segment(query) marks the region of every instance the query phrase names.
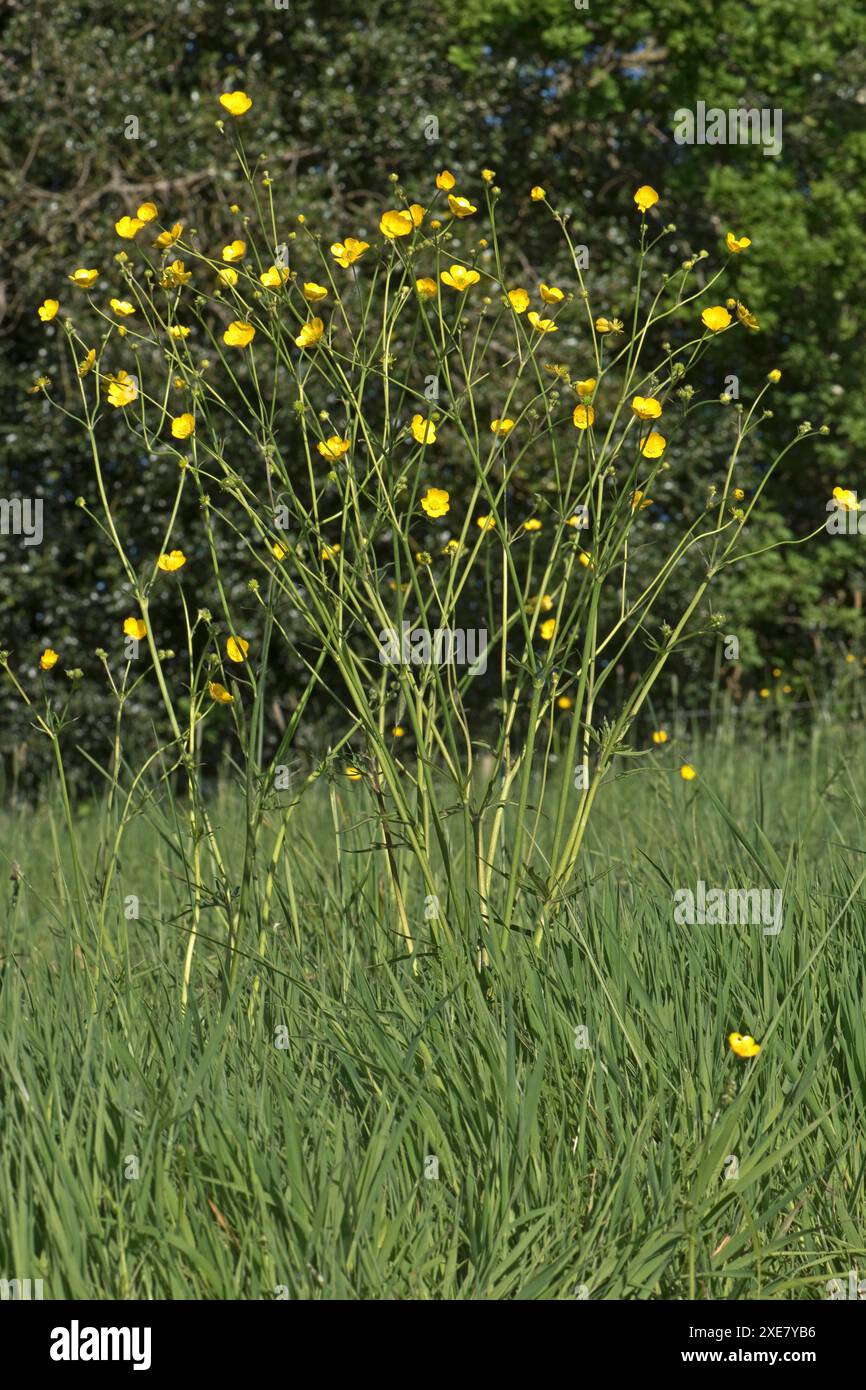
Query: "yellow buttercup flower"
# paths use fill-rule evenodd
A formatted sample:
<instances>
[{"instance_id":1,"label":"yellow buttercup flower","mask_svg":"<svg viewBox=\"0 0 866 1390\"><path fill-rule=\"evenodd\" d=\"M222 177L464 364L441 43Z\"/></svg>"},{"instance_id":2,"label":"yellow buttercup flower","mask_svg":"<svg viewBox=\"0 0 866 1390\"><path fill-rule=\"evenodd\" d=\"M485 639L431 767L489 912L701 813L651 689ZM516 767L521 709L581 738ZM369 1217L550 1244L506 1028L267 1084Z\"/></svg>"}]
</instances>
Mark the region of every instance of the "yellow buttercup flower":
<instances>
[{"instance_id":1,"label":"yellow buttercup flower","mask_svg":"<svg viewBox=\"0 0 866 1390\"><path fill-rule=\"evenodd\" d=\"M530 197L532 201L540 201L544 200L546 196L546 192L543 187L536 185L530 191Z\"/></svg>"},{"instance_id":2,"label":"yellow buttercup flower","mask_svg":"<svg viewBox=\"0 0 866 1390\"><path fill-rule=\"evenodd\" d=\"M543 594L528 599L525 606L528 612L533 612L538 606L544 612L550 612L554 604L553 598L548 594Z\"/></svg>"},{"instance_id":3,"label":"yellow buttercup flower","mask_svg":"<svg viewBox=\"0 0 866 1390\"><path fill-rule=\"evenodd\" d=\"M341 549L341 545L337 542L332 545L324 545L321 549L321 558L328 561L334 561Z\"/></svg>"},{"instance_id":4,"label":"yellow buttercup flower","mask_svg":"<svg viewBox=\"0 0 866 1390\"><path fill-rule=\"evenodd\" d=\"M145 225L143 220L137 217L123 216L115 224L115 230L118 236L123 239L133 239L139 230Z\"/></svg>"},{"instance_id":5,"label":"yellow buttercup flower","mask_svg":"<svg viewBox=\"0 0 866 1390\"><path fill-rule=\"evenodd\" d=\"M215 702L223 704L233 703L234 698L226 688L220 683L215 681L208 682L208 691L210 696Z\"/></svg>"},{"instance_id":6,"label":"yellow buttercup flower","mask_svg":"<svg viewBox=\"0 0 866 1390\"><path fill-rule=\"evenodd\" d=\"M217 278L220 283L229 287L236 287L238 280L238 272L229 266L225 266L218 271Z\"/></svg>"},{"instance_id":7,"label":"yellow buttercup flower","mask_svg":"<svg viewBox=\"0 0 866 1390\"><path fill-rule=\"evenodd\" d=\"M539 287L540 296L545 303L553 304L560 303L565 299L565 294L561 289L541 283Z\"/></svg>"},{"instance_id":8,"label":"yellow buttercup flower","mask_svg":"<svg viewBox=\"0 0 866 1390\"><path fill-rule=\"evenodd\" d=\"M570 372L565 364L545 362L542 366L545 372L570 385Z\"/></svg>"},{"instance_id":9,"label":"yellow buttercup flower","mask_svg":"<svg viewBox=\"0 0 866 1390\"><path fill-rule=\"evenodd\" d=\"M539 631L541 638L545 641L551 641L554 635L556 627L556 618L551 618L544 621L540 626Z\"/></svg>"},{"instance_id":10,"label":"yellow buttercup flower","mask_svg":"<svg viewBox=\"0 0 866 1390\"><path fill-rule=\"evenodd\" d=\"M696 768L689 764L683 764L680 769L680 776L685 781L689 781L694 780L697 776Z\"/></svg>"},{"instance_id":11,"label":"yellow buttercup flower","mask_svg":"<svg viewBox=\"0 0 866 1390\"><path fill-rule=\"evenodd\" d=\"M391 732L393 737L400 738L405 735L405 728L399 724L393 726Z\"/></svg>"},{"instance_id":12,"label":"yellow buttercup flower","mask_svg":"<svg viewBox=\"0 0 866 1390\"><path fill-rule=\"evenodd\" d=\"M314 317L301 327L299 334L294 340L296 346L303 349L314 346L321 340L324 330L324 325L322 319L318 317Z\"/></svg>"},{"instance_id":13,"label":"yellow buttercup flower","mask_svg":"<svg viewBox=\"0 0 866 1390\"><path fill-rule=\"evenodd\" d=\"M572 418L574 426L581 430L585 430L593 424L595 419L595 412L593 407L580 404L575 407Z\"/></svg>"},{"instance_id":14,"label":"yellow buttercup flower","mask_svg":"<svg viewBox=\"0 0 866 1390\"><path fill-rule=\"evenodd\" d=\"M767 688L762 688L759 692L759 697L763 699L769 698L770 694L770 690Z\"/></svg>"},{"instance_id":15,"label":"yellow buttercup flower","mask_svg":"<svg viewBox=\"0 0 866 1390\"><path fill-rule=\"evenodd\" d=\"M194 416L190 413L185 413L172 419L171 426L172 437L179 439L186 439L195 433L195 421Z\"/></svg>"},{"instance_id":16,"label":"yellow buttercup flower","mask_svg":"<svg viewBox=\"0 0 866 1390\"><path fill-rule=\"evenodd\" d=\"M490 430L496 434L505 436L510 433L514 426L515 421L509 418L501 419L497 418L492 421Z\"/></svg>"},{"instance_id":17,"label":"yellow buttercup flower","mask_svg":"<svg viewBox=\"0 0 866 1390\"><path fill-rule=\"evenodd\" d=\"M245 241L240 239L236 239L223 248L222 259L229 263L239 262L246 255L247 245Z\"/></svg>"},{"instance_id":18,"label":"yellow buttercup flower","mask_svg":"<svg viewBox=\"0 0 866 1390\"><path fill-rule=\"evenodd\" d=\"M595 321L595 329L599 334L620 333L623 331L623 322L615 318L611 320L603 316L598 316Z\"/></svg>"},{"instance_id":19,"label":"yellow buttercup flower","mask_svg":"<svg viewBox=\"0 0 866 1390\"><path fill-rule=\"evenodd\" d=\"M304 283L302 292L304 297L307 302L312 303L320 302L327 298L329 292L327 288L315 282L312 281Z\"/></svg>"},{"instance_id":20,"label":"yellow buttercup flower","mask_svg":"<svg viewBox=\"0 0 866 1390\"><path fill-rule=\"evenodd\" d=\"M271 548L272 552L277 561L282 561L285 557L287 553L287 549L277 542L274 542Z\"/></svg>"},{"instance_id":21,"label":"yellow buttercup flower","mask_svg":"<svg viewBox=\"0 0 866 1390\"><path fill-rule=\"evenodd\" d=\"M856 492L836 486L833 490L832 495L839 507L845 510L857 511L861 509Z\"/></svg>"},{"instance_id":22,"label":"yellow buttercup flower","mask_svg":"<svg viewBox=\"0 0 866 1390\"><path fill-rule=\"evenodd\" d=\"M450 497L448 491L433 487L430 487L421 499L421 507L429 517L436 519L447 514L450 506Z\"/></svg>"},{"instance_id":23,"label":"yellow buttercup flower","mask_svg":"<svg viewBox=\"0 0 866 1390\"><path fill-rule=\"evenodd\" d=\"M543 318L535 311L530 311L527 316L528 321L537 332L546 334L546 333L558 331L558 327L551 318Z\"/></svg>"},{"instance_id":24,"label":"yellow buttercup flower","mask_svg":"<svg viewBox=\"0 0 866 1390\"><path fill-rule=\"evenodd\" d=\"M653 397L644 397L637 395L631 400L631 408L636 417L641 420L658 419L662 413L662 403Z\"/></svg>"},{"instance_id":25,"label":"yellow buttercup flower","mask_svg":"<svg viewBox=\"0 0 866 1390\"><path fill-rule=\"evenodd\" d=\"M186 562L186 556L180 549L176 549L168 553L164 553L159 556L157 562L158 568L163 572L173 572L179 570Z\"/></svg>"},{"instance_id":26,"label":"yellow buttercup flower","mask_svg":"<svg viewBox=\"0 0 866 1390\"><path fill-rule=\"evenodd\" d=\"M75 270L72 274L68 276L69 280L77 286L81 288L90 288L98 278L100 273L97 269L90 269L80 268Z\"/></svg>"},{"instance_id":27,"label":"yellow buttercup flower","mask_svg":"<svg viewBox=\"0 0 866 1390\"><path fill-rule=\"evenodd\" d=\"M640 450L644 457L652 459L661 457L666 447L667 442L666 438L656 431L651 431L647 437L640 443Z\"/></svg>"},{"instance_id":28,"label":"yellow buttercup flower","mask_svg":"<svg viewBox=\"0 0 866 1390\"><path fill-rule=\"evenodd\" d=\"M345 455L351 447L350 441L337 435L332 435L326 440L317 443L317 450L321 456L329 460L336 460Z\"/></svg>"},{"instance_id":29,"label":"yellow buttercup flower","mask_svg":"<svg viewBox=\"0 0 866 1390\"><path fill-rule=\"evenodd\" d=\"M484 531L494 530L495 526L495 518L491 515L482 515L477 518L476 521L477 526Z\"/></svg>"},{"instance_id":30,"label":"yellow buttercup flower","mask_svg":"<svg viewBox=\"0 0 866 1390\"><path fill-rule=\"evenodd\" d=\"M353 765L348 765L345 770L345 775L351 780L361 780L363 776L362 772L358 768Z\"/></svg>"},{"instance_id":31,"label":"yellow buttercup flower","mask_svg":"<svg viewBox=\"0 0 866 1390\"><path fill-rule=\"evenodd\" d=\"M597 379L591 378L575 382L575 388L579 396L586 398L592 396L597 386Z\"/></svg>"},{"instance_id":32,"label":"yellow buttercup flower","mask_svg":"<svg viewBox=\"0 0 866 1390\"><path fill-rule=\"evenodd\" d=\"M732 321L730 313L722 306L712 306L702 311L701 320L707 329L713 332L719 332L729 326Z\"/></svg>"},{"instance_id":33,"label":"yellow buttercup flower","mask_svg":"<svg viewBox=\"0 0 866 1390\"><path fill-rule=\"evenodd\" d=\"M267 288L279 288L287 282L290 277L290 272L288 268L284 267L271 266L267 271L261 273L259 277L260 283Z\"/></svg>"},{"instance_id":34,"label":"yellow buttercup flower","mask_svg":"<svg viewBox=\"0 0 866 1390\"><path fill-rule=\"evenodd\" d=\"M437 437L436 425L432 420L426 419L420 414L415 414L412 419L410 427L414 439L421 444L429 444L435 442Z\"/></svg>"},{"instance_id":35,"label":"yellow buttercup flower","mask_svg":"<svg viewBox=\"0 0 866 1390\"><path fill-rule=\"evenodd\" d=\"M774 369L768 373L768 381L773 384L778 383L781 379L782 374L780 370Z\"/></svg>"},{"instance_id":36,"label":"yellow buttercup flower","mask_svg":"<svg viewBox=\"0 0 866 1390\"><path fill-rule=\"evenodd\" d=\"M662 745L668 741L668 733L664 730L654 730L651 735L652 741L655 745Z\"/></svg>"},{"instance_id":37,"label":"yellow buttercup flower","mask_svg":"<svg viewBox=\"0 0 866 1390\"><path fill-rule=\"evenodd\" d=\"M436 296L438 289L434 279L427 277L416 278L415 285L416 291L422 299L431 299Z\"/></svg>"},{"instance_id":38,"label":"yellow buttercup flower","mask_svg":"<svg viewBox=\"0 0 866 1390\"><path fill-rule=\"evenodd\" d=\"M556 702L557 706L560 710L566 711L572 708L573 704L573 700L571 696L564 695L559 697Z\"/></svg>"},{"instance_id":39,"label":"yellow buttercup flower","mask_svg":"<svg viewBox=\"0 0 866 1390\"><path fill-rule=\"evenodd\" d=\"M160 282L161 286L165 288L175 288L189 282L192 277L192 271L187 271L184 263L181 259L177 259L164 269Z\"/></svg>"},{"instance_id":40,"label":"yellow buttercup flower","mask_svg":"<svg viewBox=\"0 0 866 1390\"><path fill-rule=\"evenodd\" d=\"M646 497L642 490L636 489L632 494L630 503L632 511L647 509L652 503L652 499Z\"/></svg>"},{"instance_id":41,"label":"yellow buttercup flower","mask_svg":"<svg viewBox=\"0 0 866 1390\"><path fill-rule=\"evenodd\" d=\"M38 308L37 312L40 319L44 322L49 322L54 319L60 308L60 302L54 299L46 298Z\"/></svg>"},{"instance_id":42,"label":"yellow buttercup flower","mask_svg":"<svg viewBox=\"0 0 866 1390\"><path fill-rule=\"evenodd\" d=\"M452 173L446 169L437 174L435 182L438 189L448 192L455 187L456 180Z\"/></svg>"},{"instance_id":43,"label":"yellow buttercup flower","mask_svg":"<svg viewBox=\"0 0 866 1390\"><path fill-rule=\"evenodd\" d=\"M518 314L523 313L528 307L530 300L529 293L524 289L520 288L516 288L508 292L507 296L512 307Z\"/></svg>"},{"instance_id":44,"label":"yellow buttercup flower","mask_svg":"<svg viewBox=\"0 0 866 1390\"><path fill-rule=\"evenodd\" d=\"M176 324L170 326L168 330L170 337L177 341L185 340L190 335L190 328L187 326Z\"/></svg>"},{"instance_id":45,"label":"yellow buttercup flower","mask_svg":"<svg viewBox=\"0 0 866 1390\"><path fill-rule=\"evenodd\" d=\"M485 183L491 183L495 177L495 171L488 168L481 169L481 177Z\"/></svg>"},{"instance_id":46,"label":"yellow buttercup flower","mask_svg":"<svg viewBox=\"0 0 866 1390\"><path fill-rule=\"evenodd\" d=\"M737 1032L733 1032L728 1035L727 1040L732 1051L739 1057L748 1058L756 1056L761 1051L761 1046L749 1035L743 1035Z\"/></svg>"},{"instance_id":47,"label":"yellow buttercup flower","mask_svg":"<svg viewBox=\"0 0 866 1390\"><path fill-rule=\"evenodd\" d=\"M523 523L523 529L527 532L531 533L540 531L542 528L542 522L536 518L530 518Z\"/></svg>"},{"instance_id":48,"label":"yellow buttercup flower","mask_svg":"<svg viewBox=\"0 0 866 1390\"><path fill-rule=\"evenodd\" d=\"M659 201L659 195L655 189L649 185L643 185L634 193L634 201L642 215Z\"/></svg>"},{"instance_id":49,"label":"yellow buttercup flower","mask_svg":"<svg viewBox=\"0 0 866 1390\"><path fill-rule=\"evenodd\" d=\"M738 320L749 330L755 332L760 331L760 325L756 316L748 310L746 306L738 301L736 303L736 312Z\"/></svg>"},{"instance_id":50,"label":"yellow buttercup flower","mask_svg":"<svg viewBox=\"0 0 866 1390\"><path fill-rule=\"evenodd\" d=\"M456 218L461 219L472 215L477 211L477 207L471 204L470 200L460 196L449 194L448 199L449 207L452 213Z\"/></svg>"},{"instance_id":51,"label":"yellow buttercup flower","mask_svg":"<svg viewBox=\"0 0 866 1390\"><path fill-rule=\"evenodd\" d=\"M79 364L77 370L78 376L82 378L86 376L94 366L96 359L96 353L95 349L89 349L85 356Z\"/></svg>"},{"instance_id":52,"label":"yellow buttercup flower","mask_svg":"<svg viewBox=\"0 0 866 1390\"><path fill-rule=\"evenodd\" d=\"M420 204L412 204L408 210L397 210L385 211L380 220L379 229L385 237L392 240L410 234L420 225L424 215L425 210Z\"/></svg>"},{"instance_id":53,"label":"yellow buttercup flower","mask_svg":"<svg viewBox=\"0 0 866 1390\"><path fill-rule=\"evenodd\" d=\"M738 254L751 245L751 240L747 237L738 238L733 232L729 231L726 236L726 244L728 249L731 253Z\"/></svg>"},{"instance_id":54,"label":"yellow buttercup flower","mask_svg":"<svg viewBox=\"0 0 866 1390\"><path fill-rule=\"evenodd\" d=\"M122 408L134 402L139 395L137 381L124 370L120 370L113 376L107 377L108 385L107 399L114 408Z\"/></svg>"},{"instance_id":55,"label":"yellow buttercup flower","mask_svg":"<svg viewBox=\"0 0 866 1390\"><path fill-rule=\"evenodd\" d=\"M369 247L369 243L351 237L347 237L344 242L336 242L331 245L330 252L342 268L348 268L363 255Z\"/></svg>"},{"instance_id":56,"label":"yellow buttercup flower","mask_svg":"<svg viewBox=\"0 0 866 1390\"><path fill-rule=\"evenodd\" d=\"M223 340L227 345L244 348L250 344L255 335L256 330L254 326L242 321L233 321L228 326L223 335Z\"/></svg>"},{"instance_id":57,"label":"yellow buttercup flower","mask_svg":"<svg viewBox=\"0 0 866 1390\"><path fill-rule=\"evenodd\" d=\"M177 222L168 230L164 231L159 234L153 244L157 249L167 249L174 245L181 235L183 230L183 223Z\"/></svg>"},{"instance_id":58,"label":"yellow buttercup flower","mask_svg":"<svg viewBox=\"0 0 866 1390\"><path fill-rule=\"evenodd\" d=\"M130 316L136 312L135 306L131 302L115 298L111 298L109 302L110 307L115 314L120 317Z\"/></svg>"},{"instance_id":59,"label":"yellow buttercup flower","mask_svg":"<svg viewBox=\"0 0 866 1390\"><path fill-rule=\"evenodd\" d=\"M248 654L250 646L249 642L241 637L231 636L227 639L226 646L226 651L229 661L240 664L245 660Z\"/></svg>"},{"instance_id":60,"label":"yellow buttercup flower","mask_svg":"<svg viewBox=\"0 0 866 1390\"><path fill-rule=\"evenodd\" d=\"M158 215L158 209L155 203L151 201L146 201L137 208L136 217L141 223L147 223L155 219Z\"/></svg>"},{"instance_id":61,"label":"yellow buttercup flower","mask_svg":"<svg viewBox=\"0 0 866 1390\"><path fill-rule=\"evenodd\" d=\"M60 658L58 653L49 647L46 647L41 654L39 663L42 670L46 671L50 670L56 665Z\"/></svg>"},{"instance_id":62,"label":"yellow buttercup flower","mask_svg":"<svg viewBox=\"0 0 866 1390\"><path fill-rule=\"evenodd\" d=\"M223 93L219 99L221 105L234 117L239 117L246 113L252 106L252 101L244 91L238 90L229 93Z\"/></svg>"},{"instance_id":63,"label":"yellow buttercup flower","mask_svg":"<svg viewBox=\"0 0 866 1390\"><path fill-rule=\"evenodd\" d=\"M147 634L147 630L146 625L143 620L130 616L125 619L123 626L123 634L138 641L143 640Z\"/></svg>"},{"instance_id":64,"label":"yellow buttercup flower","mask_svg":"<svg viewBox=\"0 0 866 1390\"><path fill-rule=\"evenodd\" d=\"M441 272L440 279L448 286L460 292L464 292L468 288L479 281L481 277L477 271L456 264L451 266L449 270Z\"/></svg>"}]
</instances>

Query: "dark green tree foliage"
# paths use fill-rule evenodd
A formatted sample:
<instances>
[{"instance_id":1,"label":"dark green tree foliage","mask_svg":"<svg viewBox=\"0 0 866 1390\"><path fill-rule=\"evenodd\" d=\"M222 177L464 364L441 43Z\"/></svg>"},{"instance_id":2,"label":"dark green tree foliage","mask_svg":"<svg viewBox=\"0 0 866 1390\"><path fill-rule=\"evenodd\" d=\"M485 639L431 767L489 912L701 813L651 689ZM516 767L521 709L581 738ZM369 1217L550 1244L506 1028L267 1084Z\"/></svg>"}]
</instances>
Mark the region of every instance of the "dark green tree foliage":
<instances>
[{"instance_id":1,"label":"dark green tree foliage","mask_svg":"<svg viewBox=\"0 0 866 1390\"><path fill-rule=\"evenodd\" d=\"M64 278L76 265L99 266L113 287L114 220L146 197L197 232L201 246L220 246L238 231L228 208L244 194L226 139L216 130L218 92L241 85L255 97L255 120L244 135L273 178L280 225L289 231L300 212L326 242L349 233L373 241L393 171L410 197L424 202L437 169L451 167L460 188L477 189L482 166L496 169L506 261L523 283L543 278L572 288L555 227L526 196L540 182L589 254L588 283L596 312L624 313L636 235L632 191L648 181L662 193L653 226L677 223L656 257L657 275L706 247L699 275L718 260L728 228L753 238L729 290L759 315L761 333L729 335L705 361L702 409L691 411L649 526L663 526L665 515L702 505L733 425L732 407L717 405L728 372L737 374L746 401L775 366L784 372L769 418L743 455L742 487L755 486L765 459L807 419L832 428L824 445L779 474L770 496L780 539L814 531L834 484L866 490L862 463L866 426L862 373L865 297L866 60L861 9L851 0L721 7L706 0L670 0L664 5L570 7L562 0L405 0L352 11L343 4L238 0L233 5L10 0L3 13L0 143L3 218L0 497L43 497L46 537L38 549L0 535L0 644L31 683L40 648L49 642L86 676L72 706L71 737L100 756L111 733L111 709L94 649L104 647L117 662L129 597L111 548L73 504L95 496L88 440L29 389L39 374L51 376L53 396L73 403L76 387L59 320L46 328L34 309L49 294L74 311L76 293ZM821 671L861 637L866 539L822 536L806 550L782 548L748 576L735 569L723 588L726 628L740 637L745 681L777 663L820 685ZM103 422L110 489L136 561L146 562L157 546L177 471L165 457L137 457L120 420ZM782 109L784 147L776 159L754 145L680 145L674 140L675 112L706 106ZM716 640L710 636L687 647L680 664L689 699L703 706L716 669ZM41 754L18 698L5 686L0 696L6 770L22 770L8 756L29 738L31 768ZM135 711L145 738L158 706L144 687ZM234 599L255 618L238 547ZM528 504L545 493L542 464L521 480ZM290 705L293 671L277 667L274 692ZM201 529L192 493L185 522L193 555ZM572 350L568 362L578 376L589 368ZM166 641L183 642L167 615Z\"/></svg>"}]
</instances>

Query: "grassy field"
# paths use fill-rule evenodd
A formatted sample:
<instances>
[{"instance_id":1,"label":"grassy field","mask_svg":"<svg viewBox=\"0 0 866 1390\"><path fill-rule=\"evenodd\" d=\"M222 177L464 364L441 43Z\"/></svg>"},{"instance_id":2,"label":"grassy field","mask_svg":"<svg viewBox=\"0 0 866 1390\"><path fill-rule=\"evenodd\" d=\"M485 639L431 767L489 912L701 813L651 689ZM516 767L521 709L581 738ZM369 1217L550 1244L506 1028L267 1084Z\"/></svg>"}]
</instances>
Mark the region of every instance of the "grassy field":
<instances>
[{"instance_id":1,"label":"grassy field","mask_svg":"<svg viewBox=\"0 0 866 1390\"><path fill-rule=\"evenodd\" d=\"M2 817L3 913L0 984L0 1276L44 1279L45 1298L689 1299L826 1298L826 1284L866 1261L862 1105L866 1072L863 748L849 734L829 732L742 747L734 738L687 746L700 777L688 784L677 775L677 753L619 760L596 803L576 892L558 904L540 947L534 946L534 896L522 890L509 937L482 927L468 940L425 919L426 886L406 871L404 891L419 950L414 972L395 923L366 785L320 780L302 804L282 860L264 962L252 939L233 982L225 978L220 902L234 887L215 884L213 907L203 909L189 1009L178 1009L189 894L172 844L174 804L166 791L148 801L124 842L102 961L77 925L76 896L99 883L98 806L76 808L83 850L77 890L60 811L51 805ZM783 889L783 926L775 937L754 926L675 924L674 893L699 881L721 887ZM211 801L224 845L242 836L239 800L228 786ZM724 1040L735 1029L763 1043L755 1061L734 1057Z\"/></svg>"}]
</instances>

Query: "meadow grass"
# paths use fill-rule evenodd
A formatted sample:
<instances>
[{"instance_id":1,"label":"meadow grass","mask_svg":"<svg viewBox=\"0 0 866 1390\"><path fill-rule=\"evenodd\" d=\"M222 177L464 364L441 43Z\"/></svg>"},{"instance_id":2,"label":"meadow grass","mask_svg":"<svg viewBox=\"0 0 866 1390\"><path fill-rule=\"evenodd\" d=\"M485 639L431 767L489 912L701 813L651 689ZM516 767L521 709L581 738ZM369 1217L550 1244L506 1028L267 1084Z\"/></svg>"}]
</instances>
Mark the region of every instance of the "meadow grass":
<instances>
[{"instance_id":1,"label":"meadow grass","mask_svg":"<svg viewBox=\"0 0 866 1390\"><path fill-rule=\"evenodd\" d=\"M705 396L710 353L735 362L734 334L761 331L757 316L727 291L748 236L662 270L673 225L650 184L633 193L633 303L620 320L589 283L569 218L535 185L527 198L559 228L574 271L560 287L534 275L517 285L494 170L483 170L470 199L442 169L413 203L396 175L373 242L297 221L281 228L248 93L221 95L219 122L246 186L222 251L149 200L118 219L107 308L97 266L80 265L38 314L63 330L71 394L44 376L34 385L88 444L94 482L76 504L113 554L127 602L122 662L110 631L85 671L62 650L0 650L0 668L53 762L39 806L4 825L10 907L2 948L2 1274L44 1281L50 1296L213 1298L774 1298L821 1293L862 1258L863 1162L857 1120L866 1056L862 1000L862 811L848 721L797 733L786 679L704 741L677 714L661 729L653 709L686 642L715 645L714 691L740 646L710 594L733 569L827 530L826 510L808 535L780 542L765 514L771 477L829 429L803 420L774 454L761 434L779 369L733 393ZM673 904L697 884L782 893L782 927L682 925ZM123 420L131 449L174 480L157 550L129 506L105 419ZM718 471L701 499L684 500L693 411L707 408L719 421ZM75 727L96 679L107 682L115 715L99 757ZM857 511L855 493L837 483L828 509ZM423 640L410 654L391 651L396 632ZM75 798L82 773L104 798ZM751 720L778 741L748 740Z\"/></svg>"},{"instance_id":2,"label":"meadow grass","mask_svg":"<svg viewBox=\"0 0 866 1390\"><path fill-rule=\"evenodd\" d=\"M76 928L76 892L99 894L101 804L76 806L80 881L76 889L62 809L51 802L1 819L4 915L0 980L0 1276L43 1279L46 1298L299 1299L814 1299L866 1259L862 1104L866 1073L863 752L845 731L742 744L731 734L688 744L700 778L682 782L675 747L618 763L599 791L574 889L556 900L542 941L534 933L545 884L519 892L507 937L477 916L476 936L441 932L409 850L394 846L417 952L406 956L370 786L321 778L302 801L280 864L263 956L245 931L236 971L226 973L225 932L215 919L235 890L229 848L225 883L206 883L188 1008L177 1009L190 917L172 790L166 781L129 824L109 898L102 958ZM710 885L783 889L783 930L770 937L758 926L677 926L673 893L702 879ZM212 792L208 815L241 866L246 813L230 783ZM557 798L555 769L544 789L535 781L524 813L542 859ZM752 1062L734 1057L724 1041L731 1030L753 1033L763 1048ZM501 922L509 871L491 872L490 917ZM472 877L459 828L448 872ZM512 845L516 803L510 804L502 842ZM124 916L130 893L139 897L138 918Z\"/></svg>"}]
</instances>

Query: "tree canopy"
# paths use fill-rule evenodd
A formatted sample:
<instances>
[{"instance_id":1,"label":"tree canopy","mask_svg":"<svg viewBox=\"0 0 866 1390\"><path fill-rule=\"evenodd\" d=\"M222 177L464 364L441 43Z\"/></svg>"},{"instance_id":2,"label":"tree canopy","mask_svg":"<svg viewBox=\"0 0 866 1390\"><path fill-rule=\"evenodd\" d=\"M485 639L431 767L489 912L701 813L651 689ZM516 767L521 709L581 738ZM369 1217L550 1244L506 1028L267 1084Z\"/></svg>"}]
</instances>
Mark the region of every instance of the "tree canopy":
<instances>
[{"instance_id":1,"label":"tree canopy","mask_svg":"<svg viewBox=\"0 0 866 1390\"><path fill-rule=\"evenodd\" d=\"M6 261L0 284L0 379L5 425L0 442L0 496L44 498L46 535L40 547L24 548L16 536L0 536L0 645L32 669L45 642L63 646L66 663L94 671L93 651L114 642L127 607L123 580L111 550L74 505L93 490L87 442L29 388L47 374L61 395L72 390L60 327L41 324L35 308L78 265L108 266L117 251L112 224L137 199L151 198L213 245L231 238L238 179L217 122L216 95L237 85L255 94L257 119L249 153L268 169L281 228L296 229L299 214L326 239L374 234L394 175L419 200L442 166L477 188L482 167L494 168L510 226L504 256L516 272L547 279L568 274L549 225L535 216L528 189L542 183L588 254L587 278L595 302L617 307L629 282L634 188L649 181L662 193L661 218L677 225L666 254L678 262L720 244L730 228L753 243L738 265L737 296L758 316L761 332L739 335L737 375L744 384L780 368L782 383L760 437L772 452L806 419L830 426L828 439L771 486L779 538L792 540L816 530L834 485L866 491L862 479L866 416L860 353L865 327L866 48L860 7L849 0L766 0L755 6L720 7L705 0L669 0L665 6L569 6L561 0L455 0L371 4L356 12L334 3L188 0L142 8L128 0L9 0L2 19L4 103L0 107L0 168ZM724 604L741 641L742 680L776 665L809 676L861 641L866 539L820 537L806 549L784 548L769 555L758 579L731 573ZM132 457L120 430L110 484L142 552L157 545L173 480L162 460ZM782 151L769 157L760 144L677 144L676 112L706 107L781 111ZM709 425L693 427L685 475L670 479L666 506L686 505L716 481L719 454ZM718 674L711 642L679 659L689 697L702 704ZM29 736L26 714L4 689L2 751L8 754ZM84 745L103 738L104 710L95 679L76 732ZM762 451L755 446L743 461L753 486L761 474ZM717 398L726 384L707 368L706 394Z\"/></svg>"}]
</instances>

